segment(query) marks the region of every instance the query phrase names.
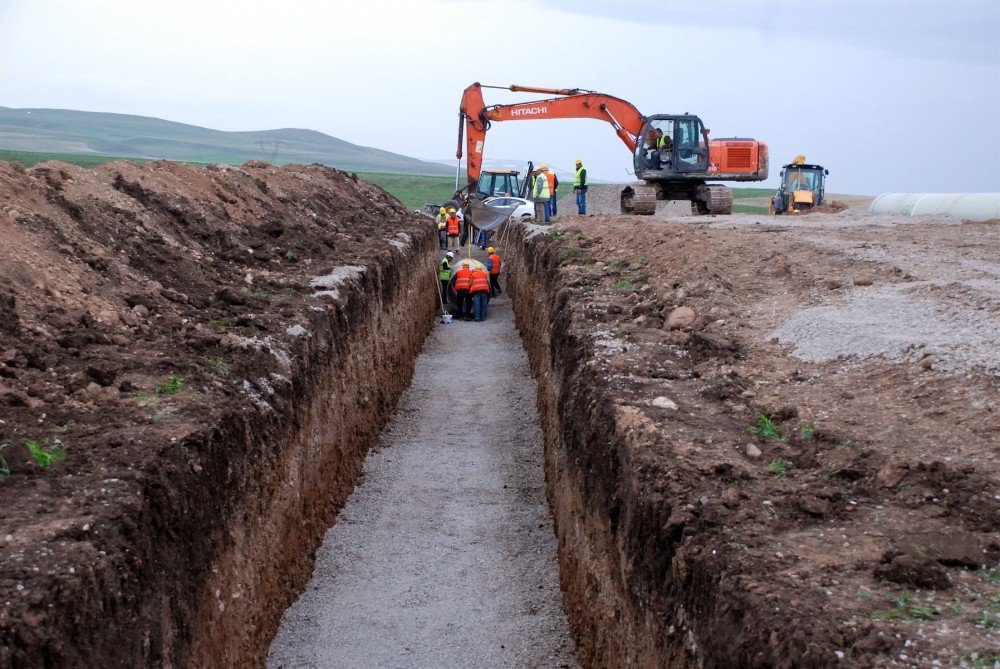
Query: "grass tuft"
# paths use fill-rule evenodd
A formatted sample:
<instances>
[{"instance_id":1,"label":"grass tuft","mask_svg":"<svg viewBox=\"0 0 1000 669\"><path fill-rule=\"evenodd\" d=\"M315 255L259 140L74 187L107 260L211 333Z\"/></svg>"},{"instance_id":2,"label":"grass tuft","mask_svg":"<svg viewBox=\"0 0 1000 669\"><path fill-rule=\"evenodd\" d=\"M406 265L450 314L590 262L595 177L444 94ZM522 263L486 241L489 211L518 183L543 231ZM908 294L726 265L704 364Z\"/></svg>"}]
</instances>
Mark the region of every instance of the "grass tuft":
<instances>
[{"instance_id":1,"label":"grass tuft","mask_svg":"<svg viewBox=\"0 0 1000 669\"><path fill-rule=\"evenodd\" d=\"M169 380L155 386L155 392L158 394L168 396L176 394L182 390L183 382L182 378L175 374L171 376Z\"/></svg>"},{"instance_id":2,"label":"grass tuft","mask_svg":"<svg viewBox=\"0 0 1000 669\"><path fill-rule=\"evenodd\" d=\"M783 437L780 431L773 421L771 417L763 413L758 413L756 419L756 424L745 429L747 433L753 435L781 441L787 441L787 438Z\"/></svg>"},{"instance_id":3,"label":"grass tuft","mask_svg":"<svg viewBox=\"0 0 1000 669\"><path fill-rule=\"evenodd\" d=\"M40 445L36 440L24 438L22 440L28 449L38 466L43 468L47 468L58 462L64 461L67 456L64 448L62 444L58 442L50 444L44 441Z\"/></svg>"},{"instance_id":4,"label":"grass tuft","mask_svg":"<svg viewBox=\"0 0 1000 669\"><path fill-rule=\"evenodd\" d=\"M788 460L779 458L774 460L767 466L767 470L773 474L783 476L787 474L792 467L792 463Z\"/></svg>"}]
</instances>

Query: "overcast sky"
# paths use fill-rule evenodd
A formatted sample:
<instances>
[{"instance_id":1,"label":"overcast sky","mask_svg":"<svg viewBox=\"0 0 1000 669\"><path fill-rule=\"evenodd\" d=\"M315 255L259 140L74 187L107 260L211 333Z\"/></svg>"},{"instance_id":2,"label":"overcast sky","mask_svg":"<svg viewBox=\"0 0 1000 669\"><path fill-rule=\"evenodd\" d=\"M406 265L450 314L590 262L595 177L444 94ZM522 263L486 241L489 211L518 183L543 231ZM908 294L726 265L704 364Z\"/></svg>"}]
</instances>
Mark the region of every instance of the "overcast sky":
<instances>
[{"instance_id":1,"label":"overcast sky","mask_svg":"<svg viewBox=\"0 0 1000 669\"><path fill-rule=\"evenodd\" d=\"M830 169L829 191L874 194L890 191L1000 191L1000 2L892 0L674 2L371 0L353 2L221 0L0 0L0 106L49 107L146 115L224 130L257 130L282 127L311 128L357 143L428 159L454 156L460 93L470 82L588 88L631 100L644 114L689 112L699 115L715 136L751 136L769 143L772 159L770 185L776 183L779 166L800 153ZM574 157L583 156L594 176L627 181L632 158L607 124L591 120L510 122L494 125L485 144L487 157L533 159L569 169ZM489 90L487 104L534 98Z\"/></svg>"}]
</instances>

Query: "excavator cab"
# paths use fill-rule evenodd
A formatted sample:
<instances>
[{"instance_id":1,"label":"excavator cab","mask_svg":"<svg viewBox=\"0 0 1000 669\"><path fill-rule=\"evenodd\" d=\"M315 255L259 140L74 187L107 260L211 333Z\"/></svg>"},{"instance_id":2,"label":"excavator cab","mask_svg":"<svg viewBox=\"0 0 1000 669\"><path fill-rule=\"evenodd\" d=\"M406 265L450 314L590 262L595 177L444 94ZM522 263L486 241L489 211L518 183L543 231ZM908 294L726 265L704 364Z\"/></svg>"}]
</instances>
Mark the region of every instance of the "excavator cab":
<instances>
[{"instance_id":1,"label":"excavator cab","mask_svg":"<svg viewBox=\"0 0 1000 669\"><path fill-rule=\"evenodd\" d=\"M517 196L520 190L519 173L511 170L482 170L475 193L480 200L485 200L496 197Z\"/></svg>"},{"instance_id":2,"label":"excavator cab","mask_svg":"<svg viewBox=\"0 0 1000 669\"><path fill-rule=\"evenodd\" d=\"M778 191L772 198L771 213L775 214L790 213L801 213L825 204L825 176L830 173L820 165L806 164L804 156L800 155L791 163L784 166L781 173L782 181Z\"/></svg>"},{"instance_id":3,"label":"excavator cab","mask_svg":"<svg viewBox=\"0 0 1000 669\"><path fill-rule=\"evenodd\" d=\"M640 132L634 156L635 173L642 178L673 175L679 173L696 172L707 173L709 165L709 148L707 132L698 116L689 115L656 115L647 118Z\"/></svg>"}]
</instances>

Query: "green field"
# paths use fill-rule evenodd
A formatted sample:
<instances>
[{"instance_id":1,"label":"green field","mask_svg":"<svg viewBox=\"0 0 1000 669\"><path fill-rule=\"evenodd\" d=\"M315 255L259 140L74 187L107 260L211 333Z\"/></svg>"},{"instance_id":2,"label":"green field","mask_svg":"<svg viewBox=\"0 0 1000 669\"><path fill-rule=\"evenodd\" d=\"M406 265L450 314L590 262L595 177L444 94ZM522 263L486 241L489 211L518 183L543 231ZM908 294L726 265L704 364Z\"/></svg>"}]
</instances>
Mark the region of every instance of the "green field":
<instances>
[{"instance_id":1,"label":"green field","mask_svg":"<svg viewBox=\"0 0 1000 669\"><path fill-rule=\"evenodd\" d=\"M247 160L260 159L279 165L289 163L321 163L352 171L406 174L449 175L451 168L389 151L354 144L314 130L291 128L233 132L217 130L144 116L59 109L17 109L0 107L0 148L7 150L95 156L121 156L132 159L164 159L208 164L215 163L241 164Z\"/></svg>"}]
</instances>

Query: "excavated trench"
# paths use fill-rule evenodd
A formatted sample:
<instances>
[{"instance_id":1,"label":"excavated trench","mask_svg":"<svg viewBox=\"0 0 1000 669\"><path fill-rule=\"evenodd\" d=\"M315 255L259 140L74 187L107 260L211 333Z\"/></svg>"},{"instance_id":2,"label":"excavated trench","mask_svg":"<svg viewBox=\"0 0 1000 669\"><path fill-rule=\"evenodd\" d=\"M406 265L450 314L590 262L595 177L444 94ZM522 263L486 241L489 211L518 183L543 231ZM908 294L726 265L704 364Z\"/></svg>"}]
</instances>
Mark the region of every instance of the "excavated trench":
<instances>
[{"instance_id":1,"label":"excavated trench","mask_svg":"<svg viewBox=\"0 0 1000 669\"><path fill-rule=\"evenodd\" d=\"M579 340L568 335L570 294L559 283L555 253L531 226L514 226L505 249L508 291L486 324L454 323L435 332L425 350L444 362L418 361L437 309L436 233L382 193L331 169L250 165L237 172L119 165L96 173L69 169L8 174L27 194L48 180L48 200L19 205L47 212L31 220L9 214L23 228L90 250L95 259L80 271L103 273L87 296L130 281L145 252L155 250L154 275L167 282L163 267L173 263L178 277L187 271L170 244L230 260L210 282L196 259L186 258L194 279L158 289L166 298L124 297L159 320L129 332L150 336L152 359L179 337L208 361L223 350L243 378L213 409L203 398L226 384L217 378L187 400L194 414L170 424L167 411L116 426L117 415L139 409L106 400L105 431L78 435L76 444L95 444L75 480L12 478L0 493L65 485L65 499L74 499L81 481L128 490L111 504L94 497L94 486L79 494L78 515L57 522L27 514L8 527L0 585L0 667L110 666L264 666L282 615L313 579L354 572L359 584L311 604L329 622L345 600L351 603L342 650L417 666L573 666L571 631L582 666L694 666L708 660L701 643L745 614L738 605L715 611L718 575L703 558L674 559L683 525L664 498L645 496L635 484L634 458L636 439L593 374ZM323 550L314 573L315 552L361 478L363 464L410 382L416 364L418 378L370 462L359 511L348 508L331 532L333 551ZM252 287L235 296L219 286L238 284L253 271L290 295L284 307L263 301ZM271 661L322 666L345 658L292 650L280 635ZM350 234L373 202L393 225L376 237L351 241ZM228 302L239 318L217 321L246 333L212 333L189 324ZM313 233L317 272L292 263L296 277L281 285L275 265L307 255ZM157 231L169 243L121 245L117 239ZM387 627L374 611L418 614L404 623ZM349 534L360 523L388 543L364 543ZM408 438L397 438L417 412L434 412ZM204 192L177 196L173 184L200 180ZM258 240L283 236L306 242L267 249ZM35 372L16 368L20 348L7 356L16 382ZM129 228L97 242L108 219ZM425 631L449 616L457 623L427 638ZM116 357L110 331L95 323L94 330ZM386 571L402 567L410 578L390 583ZM156 436L159 450L146 449L134 436ZM368 254L364 267L344 264L350 254ZM149 180L178 176L158 193ZM49 560L45 572L31 566L34 553ZM522 338L522 353L510 321L514 316ZM437 654L420 655L421 637ZM417 521L408 527L393 524L405 515ZM105 297L111 306L124 300L117 292ZM506 377L490 368L498 355ZM82 392L103 393L94 382ZM87 180L102 182L74 193ZM365 634L375 646L355 644Z\"/></svg>"}]
</instances>

